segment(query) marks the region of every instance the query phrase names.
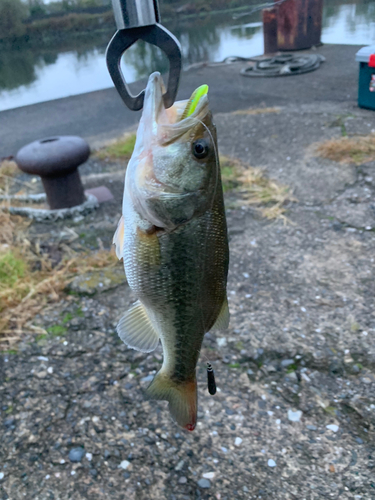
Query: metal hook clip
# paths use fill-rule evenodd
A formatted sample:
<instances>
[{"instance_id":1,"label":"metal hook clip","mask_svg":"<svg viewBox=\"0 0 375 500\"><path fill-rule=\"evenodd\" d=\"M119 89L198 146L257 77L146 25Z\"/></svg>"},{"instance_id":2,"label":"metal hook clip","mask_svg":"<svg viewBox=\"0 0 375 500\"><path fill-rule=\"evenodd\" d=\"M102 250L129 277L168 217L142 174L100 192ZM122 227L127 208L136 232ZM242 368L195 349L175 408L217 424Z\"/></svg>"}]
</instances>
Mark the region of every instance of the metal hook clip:
<instances>
[{"instance_id":1,"label":"metal hook clip","mask_svg":"<svg viewBox=\"0 0 375 500\"><path fill-rule=\"evenodd\" d=\"M168 108L173 105L177 94L181 68L181 51L179 42L174 35L158 22L160 18L157 4L157 0L142 0L142 8L138 0L112 0L116 23L118 29L107 47L106 56L107 67L115 86L122 99L130 110L142 110L145 91L143 90L134 97L130 92L120 66L122 56L127 49L138 40L143 40L158 47L165 52L169 60L169 73L167 91L163 96L165 108Z\"/></svg>"}]
</instances>

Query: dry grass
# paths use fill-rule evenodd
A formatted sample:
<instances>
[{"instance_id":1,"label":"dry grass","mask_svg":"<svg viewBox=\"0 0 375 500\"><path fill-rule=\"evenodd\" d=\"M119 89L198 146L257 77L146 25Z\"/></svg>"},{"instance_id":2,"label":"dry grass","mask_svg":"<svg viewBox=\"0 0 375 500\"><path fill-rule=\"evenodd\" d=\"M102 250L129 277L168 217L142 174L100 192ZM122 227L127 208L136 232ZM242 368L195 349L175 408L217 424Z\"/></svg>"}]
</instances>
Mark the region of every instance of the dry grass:
<instances>
[{"instance_id":1,"label":"dry grass","mask_svg":"<svg viewBox=\"0 0 375 500\"><path fill-rule=\"evenodd\" d=\"M285 204L289 201L297 201L291 194L288 187L284 186L265 176L261 169L245 166L237 160L221 156L220 159L222 175L223 188L224 192L234 191L241 196L240 204L245 205L252 205L256 206L263 216L269 219L273 219L282 218L286 223L285 210L286 212Z\"/></svg>"},{"instance_id":2,"label":"dry grass","mask_svg":"<svg viewBox=\"0 0 375 500\"><path fill-rule=\"evenodd\" d=\"M10 215L6 209L10 201L4 200L0 205L0 347L8 345L18 341L23 331L38 330L30 324L30 320L46 306L60 299L66 286L76 275L96 269L114 266L118 262L114 252L102 250L94 253L73 251L69 244L61 244L58 248L54 248L61 258L58 263L52 253L46 253L45 248L41 251L39 241L30 241L28 237L28 227L32 221L19 216ZM14 183L19 183L22 193L29 184L20 181L15 178L18 168L14 161L3 161L0 165L0 192L7 194ZM12 204L17 205L13 200Z\"/></svg>"},{"instance_id":3,"label":"dry grass","mask_svg":"<svg viewBox=\"0 0 375 500\"><path fill-rule=\"evenodd\" d=\"M1 227L0 236L0 251L2 247L6 248L13 243L13 239L15 224L8 213L3 213L5 212L0 211L0 229Z\"/></svg>"},{"instance_id":4,"label":"dry grass","mask_svg":"<svg viewBox=\"0 0 375 500\"><path fill-rule=\"evenodd\" d=\"M326 141L318 145L316 150L319 156L341 163L352 163L359 165L366 162L375 160L375 134L371 134L366 136L347 137L343 137Z\"/></svg>"},{"instance_id":5,"label":"dry grass","mask_svg":"<svg viewBox=\"0 0 375 500\"><path fill-rule=\"evenodd\" d=\"M243 110L238 110L233 112L232 114L237 115L255 115L273 113L279 113L281 110L281 108L275 107L267 107L265 108L250 108Z\"/></svg>"},{"instance_id":6,"label":"dry grass","mask_svg":"<svg viewBox=\"0 0 375 500\"><path fill-rule=\"evenodd\" d=\"M59 300L68 283L77 275L96 269L114 266L118 262L114 252L102 250L95 253L81 253L75 252L66 245L62 247L63 257L59 264L54 267L48 255L40 253L39 245L30 242L25 231L25 223L22 218L13 216L0 211L0 224L2 229L0 238L0 345L6 346L17 341L26 327L29 332L36 328L26 324L47 305Z\"/></svg>"},{"instance_id":7,"label":"dry grass","mask_svg":"<svg viewBox=\"0 0 375 500\"><path fill-rule=\"evenodd\" d=\"M10 160L4 160L0 162L0 191L6 191L10 182L12 182L13 178L16 174L20 172L17 165L14 161Z\"/></svg>"}]
</instances>

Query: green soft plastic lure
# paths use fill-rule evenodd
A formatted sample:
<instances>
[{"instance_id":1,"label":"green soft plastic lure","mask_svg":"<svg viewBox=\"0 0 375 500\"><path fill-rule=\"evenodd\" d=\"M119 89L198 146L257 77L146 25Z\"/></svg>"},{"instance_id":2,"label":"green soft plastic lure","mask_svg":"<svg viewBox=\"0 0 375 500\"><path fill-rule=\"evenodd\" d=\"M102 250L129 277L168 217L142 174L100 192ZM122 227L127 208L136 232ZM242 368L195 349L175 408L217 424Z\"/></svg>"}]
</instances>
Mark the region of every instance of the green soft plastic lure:
<instances>
[{"instance_id":1,"label":"green soft plastic lure","mask_svg":"<svg viewBox=\"0 0 375 500\"><path fill-rule=\"evenodd\" d=\"M189 100L183 113L181 117L181 121L182 120L193 114L201 98L208 93L209 88L208 85L204 84L197 88L193 93Z\"/></svg>"}]
</instances>

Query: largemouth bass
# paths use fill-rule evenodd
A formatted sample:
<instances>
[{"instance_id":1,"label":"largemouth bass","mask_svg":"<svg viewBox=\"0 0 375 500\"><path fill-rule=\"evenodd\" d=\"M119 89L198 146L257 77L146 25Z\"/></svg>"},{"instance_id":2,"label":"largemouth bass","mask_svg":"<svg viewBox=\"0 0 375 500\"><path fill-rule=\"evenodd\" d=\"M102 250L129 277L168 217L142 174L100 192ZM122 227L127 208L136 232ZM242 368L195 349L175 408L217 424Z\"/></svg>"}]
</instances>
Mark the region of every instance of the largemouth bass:
<instances>
[{"instance_id":1,"label":"largemouth bass","mask_svg":"<svg viewBox=\"0 0 375 500\"><path fill-rule=\"evenodd\" d=\"M164 87L160 73L152 73L146 87L143 113L138 129L135 147L126 172L123 202L123 213L114 237L117 256L123 258L125 271L129 285L139 299L120 320L117 330L120 337L129 347L144 352L152 352L161 340L164 358L162 367L147 390L147 395L156 400L168 400L171 414L180 426L191 431L195 428L197 416L197 394L196 367L204 335L213 328L224 329L228 327L229 317L226 289L229 255L226 224L215 128L208 104L207 92L199 88L189 101L176 102L171 108L165 109L162 97Z\"/></svg>"}]
</instances>

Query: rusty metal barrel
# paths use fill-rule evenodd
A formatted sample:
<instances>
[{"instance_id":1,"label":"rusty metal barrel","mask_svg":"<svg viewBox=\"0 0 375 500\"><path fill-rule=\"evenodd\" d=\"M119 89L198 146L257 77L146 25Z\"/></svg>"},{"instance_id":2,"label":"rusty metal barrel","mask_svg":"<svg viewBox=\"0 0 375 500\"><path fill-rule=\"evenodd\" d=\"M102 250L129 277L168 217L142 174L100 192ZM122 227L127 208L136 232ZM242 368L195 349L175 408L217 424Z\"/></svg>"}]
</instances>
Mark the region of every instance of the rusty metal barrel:
<instances>
[{"instance_id":1,"label":"rusty metal barrel","mask_svg":"<svg viewBox=\"0 0 375 500\"><path fill-rule=\"evenodd\" d=\"M286 0L279 2L275 0L275 6L263 10L264 52L267 54L279 51L299 50L308 49L321 43L322 16L323 0Z\"/></svg>"},{"instance_id":2,"label":"rusty metal barrel","mask_svg":"<svg viewBox=\"0 0 375 500\"><path fill-rule=\"evenodd\" d=\"M40 176L46 193L47 199L50 209L57 209L68 208L82 204L85 200L84 192L81 180L78 171L78 167L87 160L90 154L90 150L88 144L82 138L74 136L58 136L54 137L50 137L30 143L19 150L16 156L16 162L21 170L28 174Z\"/></svg>"},{"instance_id":3,"label":"rusty metal barrel","mask_svg":"<svg viewBox=\"0 0 375 500\"><path fill-rule=\"evenodd\" d=\"M277 32L277 18L278 10L275 6L271 8L263 9L262 13L263 23L264 45L264 54L270 54L274 53L278 51Z\"/></svg>"},{"instance_id":4,"label":"rusty metal barrel","mask_svg":"<svg viewBox=\"0 0 375 500\"><path fill-rule=\"evenodd\" d=\"M288 0L278 5L277 26L277 37L278 49L283 51L307 49L320 44L322 21L322 16L323 0Z\"/></svg>"}]
</instances>

